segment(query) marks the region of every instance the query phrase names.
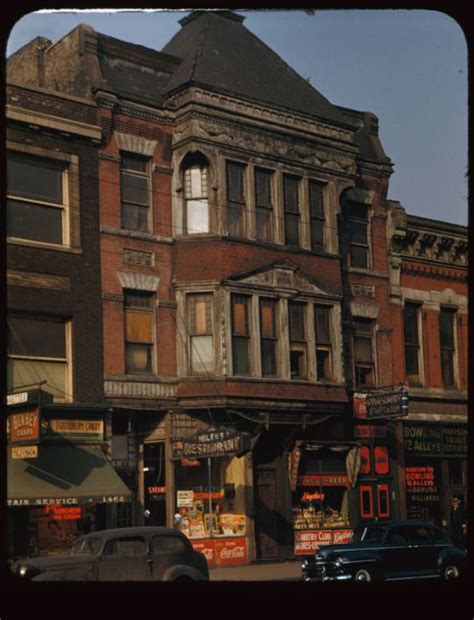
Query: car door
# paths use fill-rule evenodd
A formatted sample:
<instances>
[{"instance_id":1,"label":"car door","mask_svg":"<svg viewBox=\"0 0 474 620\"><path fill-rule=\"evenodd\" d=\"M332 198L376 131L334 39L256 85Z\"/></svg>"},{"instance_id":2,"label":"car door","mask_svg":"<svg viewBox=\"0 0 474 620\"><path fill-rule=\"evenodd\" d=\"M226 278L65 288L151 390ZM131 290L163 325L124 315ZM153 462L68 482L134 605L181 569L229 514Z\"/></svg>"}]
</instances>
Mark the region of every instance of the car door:
<instances>
[{"instance_id":1,"label":"car door","mask_svg":"<svg viewBox=\"0 0 474 620\"><path fill-rule=\"evenodd\" d=\"M119 536L109 539L106 543L99 564L99 581L145 581L151 579L151 560L148 548L148 544L145 537L137 535Z\"/></svg>"},{"instance_id":2,"label":"car door","mask_svg":"<svg viewBox=\"0 0 474 620\"><path fill-rule=\"evenodd\" d=\"M414 555L414 551L410 544L409 530L407 526L394 526L388 530L386 537L384 546L381 554L385 578L390 579L406 578L416 573L416 570L413 565Z\"/></svg>"},{"instance_id":3,"label":"car door","mask_svg":"<svg viewBox=\"0 0 474 620\"><path fill-rule=\"evenodd\" d=\"M414 568L420 576L424 575L428 576L437 574L437 562L439 550L434 541L434 533L433 528L428 525L420 524L409 528L410 543L413 551L413 562Z\"/></svg>"},{"instance_id":4,"label":"car door","mask_svg":"<svg viewBox=\"0 0 474 620\"><path fill-rule=\"evenodd\" d=\"M154 580L163 580L168 570L175 566L190 565L190 557L191 553L183 540L179 536L165 535L155 535L151 541L151 557L152 563L151 578Z\"/></svg>"}]
</instances>

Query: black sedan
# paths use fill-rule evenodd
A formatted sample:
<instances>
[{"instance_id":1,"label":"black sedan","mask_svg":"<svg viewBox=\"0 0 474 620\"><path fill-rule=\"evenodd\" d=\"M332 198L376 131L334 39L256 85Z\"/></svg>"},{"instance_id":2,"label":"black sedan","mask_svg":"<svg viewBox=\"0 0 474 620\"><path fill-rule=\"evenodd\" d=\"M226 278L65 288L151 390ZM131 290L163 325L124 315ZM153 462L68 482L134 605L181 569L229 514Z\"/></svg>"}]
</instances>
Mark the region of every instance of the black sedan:
<instances>
[{"instance_id":1,"label":"black sedan","mask_svg":"<svg viewBox=\"0 0 474 620\"><path fill-rule=\"evenodd\" d=\"M434 579L453 580L459 578L463 571L466 563L466 552L454 546L442 530L428 521L395 521L384 523L378 522L356 528L350 542L346 544L321 546L315 555L306 557L302 563L302 576L304 581L352 581L359 582L419 579Z\"/></svg>"},{"instance_id":2,"label":"black sedan","mask_svg":"<svg viewBox=\"0 0 474 620\"><path fill-rule=\"evenodd\" d=\"M78 539L72 547L70 555L51 557L40 557L17 561L12 567L13 572L24 579L36 581L149 581L153 580L166 581L209 581L209 574L207 560L203 554L194 550L188 538L183 534L173 529L161 527L136 527L104 530L91 533Z\"/></svg>"}]
</instances>

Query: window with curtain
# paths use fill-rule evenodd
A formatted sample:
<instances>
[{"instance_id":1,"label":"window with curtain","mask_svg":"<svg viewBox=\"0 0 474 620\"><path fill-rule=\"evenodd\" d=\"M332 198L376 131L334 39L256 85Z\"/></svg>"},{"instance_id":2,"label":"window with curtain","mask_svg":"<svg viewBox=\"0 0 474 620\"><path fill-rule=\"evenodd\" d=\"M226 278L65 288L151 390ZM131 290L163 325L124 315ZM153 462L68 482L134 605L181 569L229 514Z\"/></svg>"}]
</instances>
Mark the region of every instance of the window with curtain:
<instances>
[{"instance_id":1,"label":"window with curtain","mask_svg":"<svg viewBox=\"0 0 474 620\"><path fill-rule=\"evenodd\" d=\"M289 175L283 175L284 195L284 213L285 235L285 244L292 246L300 246L300 215L299 190L300 178Z\"/></svg>"},{"instance_id":2,"label":"window with curtain","mask_svg":"<svg viewBox=\"0 0 474 620\"><path fill-rule=\"evenodd\" d=\"M190 345L190 368L191 374L202 374L214 371L214 349L213 332L212 293L188 294L188 318Z\"/></svg>"},{"instance_id":3,"label":"window with curtain","mask_svg":"<svg viewBox=\"0 0 474 620\"><path fill-rule=\"evenodd\" d=\"M9 237L59 245L64 245L68 243L67 226L68 208L67 189L67 166L63 163L23 154L10 152L7 156L7 171L6 230Z\"/></svg>"},{"instance_id":4,"label":"window with curtain","mask_svg":"<svg viewBox=\"0 0 474 620\"><path fill-rule=\"evenodd\" d=\"M260 299L260 320L261 352L262 376L275 376L278 374L277 355L278 337L276 324L277 300L271 299Z\"/></svg>"},{"instance_id":5,"label":"window with curtain","mask_svg":"<svg viewBox=\"0 0 474 620\"><path fill-rule=\"evenodd\" d=\"M9 391L24 386L47 381L43 388L53 394L55 400L60 400L64 401L72 399L72 387L70 383L70 366L71 362L68 343L69 335L68 322L62 319L50 318L42 318L30 316L10 315L7 320L7 387Z\"/></svg>"},{"instance_id":6,"label":"window with curtain","mask_svg":"<svg viewBox=\"0 0 474 620\"><path fill-rule=\"evenodd\" d=\"M151 373L153 370L154 324L154 295L150 293L139 291L125 291L124 295L125 313L125 373Z\"/></svg>"},{"instance_id":7,"label":"window with curtain","mask_svg":"<svg viewBox=\"0 0 474 620\"><path fill-rule=\"evenodd\" d=\"M444 387L449 388L455 387L454 365L455 351L454 325L455 309L441 307L439 317L439 331L441 358L441 368Z\"/></svg>"},{"instance_id":8,"label":"window with curtain","mask_svg":"<svg viewBox=\"0 0 474 620\"><path fill-rule=\"evenodd\" d=\"M247 296L231 294L232 320L232 348L233 370L233 374L244 374L246 375L250 373L250 339L249 312L250 298Z\"/></svg>"},{"instance_id":9,"label":"window with curtain","mask_svg":"<svg viewBox=\"0 0 474 620\"><path fill-rule=\"evenodd\" d=\"M310 180L309 183L310 219L311 237L311 248L315 251L320 251L324 250L324 233L325 223L324 200L324 184Z\"/></svg>"},{"instance_id":10,"label":"window with curtain","mask_svg":"<svg viewBox=\"0 0 474 620\"><path fill-rule=\"evenodd\" d=\"M255 189L256 223L256 238L260 241L273 241L273 208L272 191L273 171L255 168Z\"/></svg>"},{"instance_id":11,"label":"window with curtain","mask_svg":"<svg viewBox=\"0 0 474 620\"><path fill-rule=\"evenodd\" d=\"M305 324L306 314L306 304L294 302L289 302L288 306L289 322L290 366L290 374L292 379L307 378L307 349Z\"/></svg>"},{"instance_id":12,"label":"window with curtain","mask_svg":"<svg viewBox=\"0 0 474 620\"><path fill-rule=\"evenodd\" d=\"M184 227L186 234L209 232L210 226L208 192L209 164L205 157L198 153L186 157L183 166L184 193L185 207L184 211L185 225Z\"/></svg>"},{"instance_id":13,"label":"window with curtain","mask_svg":"<svg viewBox=\"0 0 474 620\"><path fill-rule=\"evenodd\" d=\"M150 232L150 213L151 195L149 162L149 158L134 154L122 152L121 157L120 178L121 188L121 224L123 229L145 232Z\"/></svg>"},{"instance_id":14,"label":"window with curtain","mask_svg":"<svg viewBox=\"0 0 474 620\"><path fill-rule=\"evenodd\" d=\"M238 163L228 161L226 165L227 206L227 217L228 233L233 236L243 237L245 234L245 217L246 197L245 178L246 166Z\"/></svg>"},{"instance_id":15,"label":"window with curtain","mask_svg":"<svg viewBox=\"0 0 474 620\"><path fill-rule=\"evenodd\" d=\"M331 309L329 306L315 305L314 310L315 335L316 343L316 353L317 375L317 380L331 379L332 375L332 346L331 339L330 316Z\"/></svg>"}]
</instances>

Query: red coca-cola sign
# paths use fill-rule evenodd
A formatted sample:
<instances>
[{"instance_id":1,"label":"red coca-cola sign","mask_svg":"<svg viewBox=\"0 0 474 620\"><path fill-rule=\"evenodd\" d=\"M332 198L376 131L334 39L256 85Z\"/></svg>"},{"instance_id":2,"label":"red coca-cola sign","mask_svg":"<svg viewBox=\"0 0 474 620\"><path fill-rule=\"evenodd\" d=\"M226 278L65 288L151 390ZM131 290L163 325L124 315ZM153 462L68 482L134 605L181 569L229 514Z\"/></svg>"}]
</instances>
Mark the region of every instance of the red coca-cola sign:
<instances>
[{"instance_id":1,"label":"red coca-cola sign","mask_svg":"<svg viewBox=\"0 0 474 620\"><path fill-rule=\"evenodd\" d=\"M234 538L236 539L215 540L216 550L216 557L218 565L223 566L245 564L247 561L247 543L246 538Z\"/></svg>"},{"instance_id":2,"label":"red coca-cola sign","mask_svg":"<svg viewBox=\"0 0 474 620\"><path fill-rule=\"evenodd\" d=\"M209 567L213 567L216 565L215 556L215 544L214 540L191 540L192 545L195 550L200 552L204 554L206 558Z\"/></svg>"}]
</instances>

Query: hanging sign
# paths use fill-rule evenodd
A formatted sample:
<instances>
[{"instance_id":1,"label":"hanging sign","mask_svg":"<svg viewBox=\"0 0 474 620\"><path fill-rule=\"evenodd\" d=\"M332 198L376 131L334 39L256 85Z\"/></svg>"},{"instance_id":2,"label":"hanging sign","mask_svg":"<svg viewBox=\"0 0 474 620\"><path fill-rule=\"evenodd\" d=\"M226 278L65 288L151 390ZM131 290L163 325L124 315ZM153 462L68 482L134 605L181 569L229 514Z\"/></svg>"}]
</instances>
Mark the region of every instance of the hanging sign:
<instances>
[{"instance_id":1,"label":"hanging sign","mask_svg":"<svg viewBox=\"0 0 474 620\"><path fill-rule=\"evenodd\" d=\"M250 435L246 433L240 433L232 429L221 428L219 429L211 429L207 432L201 432L187 438L181 440L181 447L179 454L175 454L175 458L186 458L195 459L211 457L241 456L250 450Z\"/></svg>"},{"instance_id":2,"label":"hanging sign","mask_svg":"<svg viewBox=\"0 0 474 620\"><path fill-rule=\"evenodd\" d=\"M360 393L355 393L353 399L353 405L354 417L370 419L400 417L408 415L408 392L404 388L401 388L389 391L384 391L380 390L372 392Z\"/></svg>"},{"instance_id":3,"label":"hanging sign","mask_svg":"<svg viewBox=\"0 0 474 620\"><path fill-rule=\"evenodd\" d=\"M40 418L39 407L36 406L32 409L18 413L14 413L9 416L10 440L12 444L29 443L39 443L40 439Z\"/></svg>"}]
</instances>

